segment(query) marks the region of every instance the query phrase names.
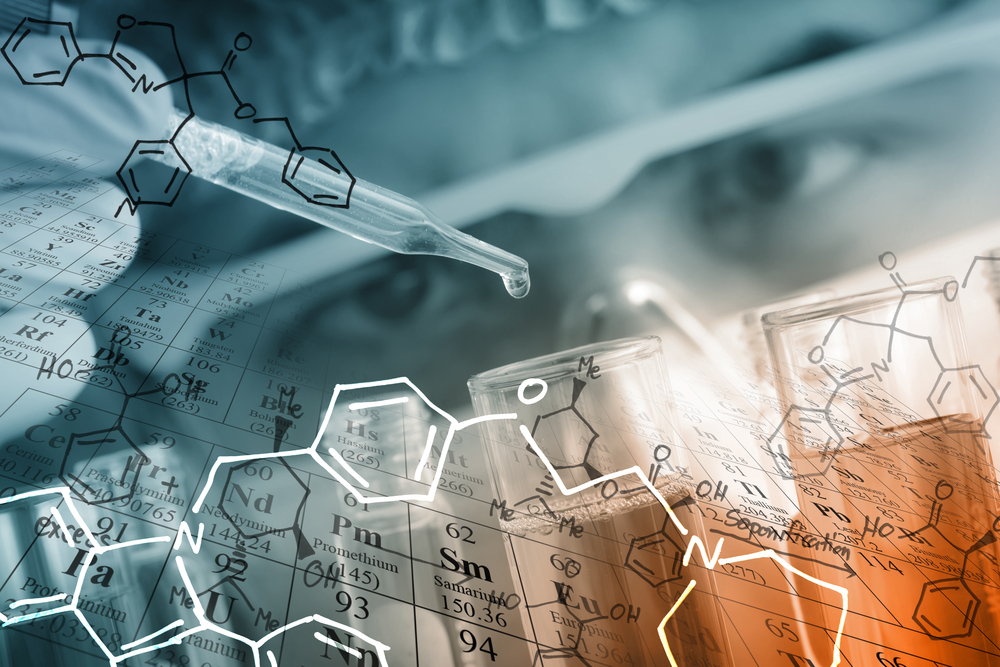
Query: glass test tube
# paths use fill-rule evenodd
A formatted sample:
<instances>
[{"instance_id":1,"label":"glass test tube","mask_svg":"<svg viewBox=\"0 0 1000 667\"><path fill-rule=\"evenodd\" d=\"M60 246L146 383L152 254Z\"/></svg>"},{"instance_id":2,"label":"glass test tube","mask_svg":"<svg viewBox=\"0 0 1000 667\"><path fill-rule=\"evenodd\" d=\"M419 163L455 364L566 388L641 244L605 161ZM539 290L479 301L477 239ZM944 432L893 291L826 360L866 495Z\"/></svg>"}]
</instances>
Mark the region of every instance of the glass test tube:
<instances>
[{"instance_id":1,"label":"glass test tube","mask_svg":"<svg viewBox=\"0 0 1000 667\"><path fill-rule=\"evenodd\" d=\"M997 563L998 510L995 479L983 417L983 405L997 396L981 372L969 363L954 279L941 279L843 298L764 315L763 322L784 414L783 429L766 444L776 473L795 480L800 514L790 552L813 577L847 588L849 612L842 649L849 664L876 664L879 656L908 665L918 657L929 664L1000 665L1000 628L996 615L1000 580ZM808 620L831 633L840 621L841 595L823 587L805 586L799 592Z\"/></svg>"},{"instance_id":2,"label":"glass test tube","mask_svg":"<svg viewBox=\"0 0 1000 667\"><path fill-rule=\"evenodd\" d=\"M1000 248L994 248L981 253L983 257L988 258L983 263L982 269L987 281L987 292L992 297L997 309L995 315L1000 313ZM995 343L988 352L989 358L977 359L980 363L992 365L993 373L1000 373L1000 365L998 361L997 347Z\"/></svg>"},{"instance_id":3,"label":"glass test tube","mask_svg":"<svg viewBox=\"0 0 1000 667\"><path fill-rule=\"evenodd\" d=\"M823 290L818 292L795 296L754 308L742 311L738 316L740 321L739 340L747 359L760 380L768 383L772 381L771 373L768 367L770 361L765 337L760 318L766 313L773 312L826 301L833 298L834 294L832 290Z\"/></svg>"},{"instance_id":4,"label":"glass test tube","mask_svg":"<svg viewBox=\"0 0 1000 667\"><path fill-rule=\"evenodd\" d=\"M525 604L521 606L523 624L532 634L541 658L568 660L565 664L616 665L656 665L668 663L656 627L693 577L700 581L665 627L671 651L678 663L728 667L727 640L713 596L713 575L693 565L682 570L681 561L688 540L669 518L666 510L635 474L609 479L567 496L561 492L553 473L570 489L638 465L691 531L701 534L701 520L677 469L684 466L683 455L673 444L667 380L658 337L647 337L601 343L514 364L478 375L468 381L477 415L517 412L519 420L484 422L483 433L502 530L509 536L507 556L515 581L520 581ZM554 470L531 451L519 425L526 429Z\"/></svg>"}]
</instances>

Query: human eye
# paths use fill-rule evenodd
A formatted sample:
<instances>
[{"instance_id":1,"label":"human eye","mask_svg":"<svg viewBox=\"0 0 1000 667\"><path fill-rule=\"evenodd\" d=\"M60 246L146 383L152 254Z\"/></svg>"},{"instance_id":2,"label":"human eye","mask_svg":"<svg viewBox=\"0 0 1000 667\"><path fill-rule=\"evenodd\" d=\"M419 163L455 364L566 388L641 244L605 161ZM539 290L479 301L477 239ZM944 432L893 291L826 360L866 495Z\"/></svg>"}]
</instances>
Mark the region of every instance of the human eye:
<instances>
[{"instance_id":1,"label":"human eye","mask_svg":"<svg viewBox=\"0 0 1000 667\"><path fill-rule=\"evenodd\" d=\"M412 327L431 326L435 329L444 326L460 312L467 310L467 293L470 283L462 278L463 272L458 268L448 265L448 260L439 261L426 257L392 256L368 266L361 276L329 299L313 305L319 330L345 333L353 336L364 335L382 336L389 332L399 333Z\"/></svg>"},{"instance_id":2,"label":"human eye","mask_svg":"<svg viewBox=\"0 0 1000 667\"><path fill-rule=\"evenodd\" d=\"M776 220L798 206L813 205L858 181L877 160L884 148L886 134L863 129L851 128L800 132L777 137L762 133L739 138L697 151L692 156L690 203L695 224L724 247L743 248L756 243L766 236Z\"/></svg>"}]
</instances>

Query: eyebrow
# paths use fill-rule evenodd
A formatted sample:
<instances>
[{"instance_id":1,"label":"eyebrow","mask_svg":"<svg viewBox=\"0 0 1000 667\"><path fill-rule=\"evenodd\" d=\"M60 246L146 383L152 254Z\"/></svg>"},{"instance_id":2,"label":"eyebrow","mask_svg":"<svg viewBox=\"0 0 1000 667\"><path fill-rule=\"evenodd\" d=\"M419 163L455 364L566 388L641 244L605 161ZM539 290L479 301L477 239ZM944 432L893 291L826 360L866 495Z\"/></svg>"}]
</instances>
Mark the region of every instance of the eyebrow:
<instances>
[{"instance_id":1,"label":"eyebrow","mask_svg":"<svg viewBox=\"0 0 1000 667\"><path fill-rule=\"evenodd\" d=\"M837 30L819 30L808 35L763 66L755 70L745 80L751 80L771 75L798 67L849 51L872 41L858 34Z\"/></svg>"},{"instance_id":2,"label":"eyebrow","mask_svg":"<svg viewBox=\"0 0 1000 667\"><path fill-rule=\"evenodd\" d=\"M820 29L809 34L761 67L754 70L743 81L748 81L786 71L834 56L882 39L840 29ZM937 11L931 21L959 6L969 4L969 0L938 0Z\"/></svg>"}]
</instances>

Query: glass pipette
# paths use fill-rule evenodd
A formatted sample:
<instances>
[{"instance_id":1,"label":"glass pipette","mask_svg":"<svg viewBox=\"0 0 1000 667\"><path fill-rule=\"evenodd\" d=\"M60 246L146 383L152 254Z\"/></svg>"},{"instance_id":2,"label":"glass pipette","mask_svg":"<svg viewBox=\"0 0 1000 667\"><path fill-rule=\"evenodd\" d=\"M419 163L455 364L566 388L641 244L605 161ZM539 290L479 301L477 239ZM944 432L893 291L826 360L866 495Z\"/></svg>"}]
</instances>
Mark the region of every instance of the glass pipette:
<instances>
[{"instance_id":1,"label":"glass pipette","mask_svg":"<svg viewBox=\"0 0 1000 667\"><path fill-rule=\"evenodd\" d=\"M398 253L436 255L463 261L499 273L511 297L522 298L528 293L530 285L528 266L525 260L446 225L419 203L392 191L358 179L353 184L328 151L309 148L294 152L259 140L218 124L195 117L175 109L170 118L166 138L174 137L174 144L194 175L265 203ZM171 167L187 170L172 150L146 154ZM349 200L349 208L336 208L339 204Z\"/></svg>"}]
</instances>

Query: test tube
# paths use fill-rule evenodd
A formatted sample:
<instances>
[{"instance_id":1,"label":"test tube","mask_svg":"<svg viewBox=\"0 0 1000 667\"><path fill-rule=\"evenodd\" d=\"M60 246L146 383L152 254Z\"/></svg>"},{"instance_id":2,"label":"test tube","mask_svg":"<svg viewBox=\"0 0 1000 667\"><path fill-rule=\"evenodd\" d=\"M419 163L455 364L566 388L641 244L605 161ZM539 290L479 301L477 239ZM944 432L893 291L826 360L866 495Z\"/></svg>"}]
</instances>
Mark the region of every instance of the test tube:
<instances>
[{"instance_id":1,"label":"test tube","mask_svg":"<svg viewBox=\"0 0 1000 667\"><path fill-rule=\"evenodd\" d=\"M986 277L988 294L993 300L997 308L997 314L1000 314L1000 248L994 248L982 253L983 263L982 270ZM1000 361L997 346L993 345L988 352L990 359L980 359L980 363L990 363L993 367L995 373L1000 372ZM968 287L969 275L962 281ZM971 268L969 274L971 275Z\"/></svg>"},{"instance_id":2,"label":"test tube","mask_svg":"<svg viewBox=\"0 0 1000 667\"><path fill-rule=\"evenodd\" d=\"M761 322L761 318L764 314L822 302L834 298L833 290L822 290L812 293L789 297L782 300L742 311L738 316L740 324L739 335L739 342L759 379L770 384L772 379L770 371L768 367L769 359L767 344Z\"/></svg>"},{"instance_id":3,"label":"test tube","mask_svg":"<svg viewBox=\"0 0 1000 667\"><path fill-rule=\"evenodd\" d=\"M1000 665L1000 628L996 615L998 599L997 538L1000 527L995 478L984 422L984 403L996 401L996 393L977 366L969 364L957 295L958 283L949 277L765 314L763 322L784 416L781 427L766 444L776 474L795 480L800 513L790 551L815 578L847 589L849 611L841 650L848 664L899 664ZM843 600L830 588L800 589L809 622L827 629L838 627Z\"/></svg>"},{"instance_id":4,"label":"test tube","mask_svg":"<svg viewBox=\"0 0 1000 667\"><path fill-rule=\"evenodd\" d=\"M700 532L701 520L680 472L685 466L683 454L674 444L668 398L669 387L658 337L646 337L590 345L488 371L470 379L469 386L477 415L517 412L517 421L487 421L481 426L497 499L492 505L508 538L507 556L515 581L520 581L524 604L520 606L523 624L536 644L534 659L559 658L574 664L667 665L667 659L656 628L693 578L700 581L664 628L673 658L680 664L728 665L727 638L714 600L712 574L695 566L681 567L687 537L638 475L610 476L637 466L675 512L687 531Z\"/></svg>"}]
</instances>

